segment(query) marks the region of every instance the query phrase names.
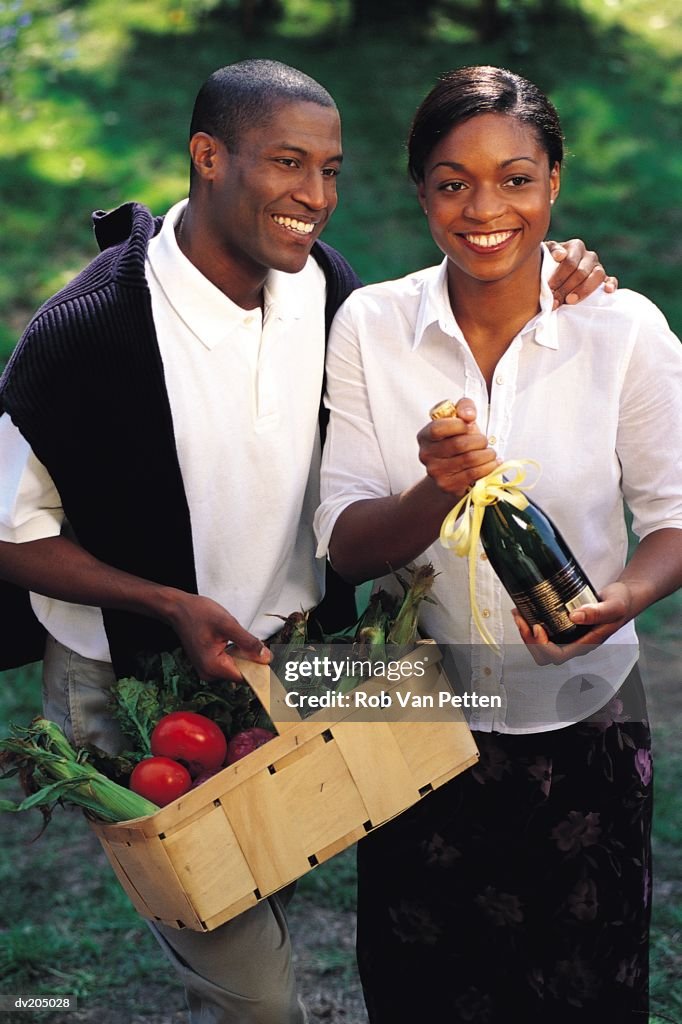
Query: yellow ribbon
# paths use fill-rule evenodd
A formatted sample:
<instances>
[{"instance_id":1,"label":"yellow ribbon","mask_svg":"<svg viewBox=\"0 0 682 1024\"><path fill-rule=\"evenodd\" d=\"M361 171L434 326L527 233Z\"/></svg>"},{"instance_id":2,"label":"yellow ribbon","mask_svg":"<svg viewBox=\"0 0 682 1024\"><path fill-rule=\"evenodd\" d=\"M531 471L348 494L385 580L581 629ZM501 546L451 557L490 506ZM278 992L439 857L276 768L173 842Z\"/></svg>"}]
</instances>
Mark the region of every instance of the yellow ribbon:
<instances>
[{"instance_id":1,"label":"yellow ribbon","mask_svg":"<svg viewBox=\"0 0 682 1024\"><path fill-rule=\"evenodd\" d=\"M477 481L444 519L440 532L440 542L444 547L454 550L456 554L469 559L469 595L474 621L483 640L499 654L499 649L483 620L476 601L475 584L478 548L481 526L486 507L502 499L520 510L526 508L529 502L521 489L526 477L525 466L533 466L539 470L539 464L532 459L506 460L493 471ZM454 525L463 512L461 523ZM526 484L525 489L530 489L534 484ZM513 473L510 479L504 478Z\"/></svg>"}]
</instances>

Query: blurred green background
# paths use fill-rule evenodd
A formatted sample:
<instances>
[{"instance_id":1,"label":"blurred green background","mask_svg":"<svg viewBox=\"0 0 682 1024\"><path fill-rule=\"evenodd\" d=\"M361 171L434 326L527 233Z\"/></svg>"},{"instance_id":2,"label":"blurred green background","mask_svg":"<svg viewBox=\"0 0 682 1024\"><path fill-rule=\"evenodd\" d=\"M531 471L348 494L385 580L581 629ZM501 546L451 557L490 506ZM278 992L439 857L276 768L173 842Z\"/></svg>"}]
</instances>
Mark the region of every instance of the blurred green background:
<instances>
[{"instance_id":1,"label":"blurred green background","mask_svg":"<svg viewBox=\"0 0 682 1024\"><path fill-rule=\"evenodd\" d=\"M186 136L193 99L201 82L218 66L250 56L273 57L299 67L321 81L337 99L343 117L346 160L339 183L341 202L325 238L344 252L367 282L400 274L438 259L405 172L404 140L412 113L439 73L461 64L500 63L534 80L551 96L562 115L568 150L560 201L554 209L553 238L583 237L624 286L644 292L664 311L676 333L682 334L682 7L678 0L343 0L58 0L0 0L0 368L35 308L96 253L89 213L136 198L160 213L187 192ZM168 1024L181 1016L160 1013L163 1006L180 1014L181 994L88 833L79 817L59 811L41 843L29 843L40 829L37 814L3 820L0 878L4 894L0 922L0 972L4 992L77 992L83 999L82 1021L104 1024ZM682 754L679 747L679 626L681 602L679 595L647 611L639 624L648 646L658 760L653 964L654 1022L682 1018L680 827L682 816ZM313 1021L357 1023L365 1019L353 972L352 942L338 944L330 916L353 909L354 874L350 852L306 876L296 901L300 932L316 936L315 965L301 970ZM0 735L11 720L23 724L40 708L40 681L38 667L0 676Z\"/></svg>"},{"instance_id":2,"label":"blurred green background","mask_svg":"<svg viewBox=\"0 0 682 1024\"><path fill-rule=\"evenodd\" d=\"M328 87L341 107L347 159L340 182L341 202L325 238L342 249L367 283L433 262L436 256L406 176L404 138L413 110L440 72L457 65L483 62L506 65L536 81L556 103L564 123L569 153L552 229L553 238L584 237L623 285L644 292L663 309L676 333L682 332L682 58L682 14L678 0L395 0L389 6L379 0L117 0L78 0L4 0L0 5L0 166L2 225L0 236L0 366L38 303L69 279L95 251L89 212L136 198L160 213L187 191L186 135L193 98L203 79L218 66L249 56L270 56L301 67Z\"/></svg>"}]
</instances>

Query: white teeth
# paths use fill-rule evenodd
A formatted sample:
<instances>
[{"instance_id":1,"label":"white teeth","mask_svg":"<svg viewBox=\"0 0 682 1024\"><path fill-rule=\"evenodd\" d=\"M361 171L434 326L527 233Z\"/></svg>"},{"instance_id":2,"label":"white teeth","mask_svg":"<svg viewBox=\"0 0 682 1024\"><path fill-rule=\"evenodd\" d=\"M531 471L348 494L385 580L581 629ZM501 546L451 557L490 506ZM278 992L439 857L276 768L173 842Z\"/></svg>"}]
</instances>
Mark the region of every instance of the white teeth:
<instances>
[{"instance_id":1,"label":"white teeth","mask_svg":"<svg viewBox=\"0 0 682 1024\"><path fill-rule=\"evenodd\" d=\"M273 215L273 220L280 225L288 228L302 234L310 234L314 229L315 225L310 222L305 222L295 219L289 217L285 217L277 215Z\"/></svg>"},{"instance_id":2,"label":"white teeth","mask_svg":"<svg viewBox=\"0 0 682 1024\"><path fill-rule=\"evenodd\" d=\"M465 237L471 244L484 248L497 246L511 237L514 231L507 231L481 235L471 234L466 234Z\"/></svg>"}]
</instances>

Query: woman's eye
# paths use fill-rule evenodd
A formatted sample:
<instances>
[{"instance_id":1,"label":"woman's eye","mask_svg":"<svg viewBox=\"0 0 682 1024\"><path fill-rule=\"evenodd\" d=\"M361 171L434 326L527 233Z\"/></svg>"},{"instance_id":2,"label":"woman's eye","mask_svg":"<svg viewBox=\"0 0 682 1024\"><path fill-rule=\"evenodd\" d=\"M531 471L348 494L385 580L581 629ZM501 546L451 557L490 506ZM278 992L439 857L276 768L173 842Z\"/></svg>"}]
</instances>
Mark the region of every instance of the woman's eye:
<instances>
[{"instance_id":1,"label":"woman's eye","mask_svg":"<svg viewBox=\"0 0 682 1024\"><path fill-rule=\"evenodd\" d=\"M517 175L508 180L510 181L507 183L516 186L520 186L526 184L531 180L527 177L522 175Z\"/></svg>"},{"instance_id":2,"label":"woman's eye","mask_svg":"<svg viewBox=\"0 0 682 1024\"><path fill-rule=\"evenodd\" d=\"M467 187L463 182L455 181L457 182L448 182L444 183L440 186L440 190L448 192L458 192Z\"/></svg>"}]
</instances>

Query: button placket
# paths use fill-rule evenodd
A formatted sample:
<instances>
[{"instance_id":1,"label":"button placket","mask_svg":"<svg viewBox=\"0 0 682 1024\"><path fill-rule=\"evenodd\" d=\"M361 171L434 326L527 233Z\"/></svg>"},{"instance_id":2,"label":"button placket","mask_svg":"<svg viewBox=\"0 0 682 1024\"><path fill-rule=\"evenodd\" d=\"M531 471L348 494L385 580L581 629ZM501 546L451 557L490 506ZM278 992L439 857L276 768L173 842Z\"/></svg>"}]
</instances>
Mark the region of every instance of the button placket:
<instances>
[{"instance_id":1,"label":"button placket","mask_svg":"<svg viewBox=\"0 0 682 1024\"><path fill-rule=\"evenodd\" d=\"M513 403L518 369L518 362L522 342L521 337L517 336L499 361L495 374L491 391L487 430L489 444L496 448L499 457L516 457L515 453L504 454L511 421L511 408Z\"/></svg>"},{"instance_id":2,"label":"button placket","mask_svg":"<svg viewBox=\"0 0 682 1024\"><path fill-rule=\"evenodd\" d=\"M277 414L276 387L273 378L274 370L271 349L273 342L271 325L267 325L259 312L247 314L243 321L242 327L247 336L245 340L255 354L254 383L256 410L256 422L260 428L269 423Z\"/></svg>"}]
</instances>

